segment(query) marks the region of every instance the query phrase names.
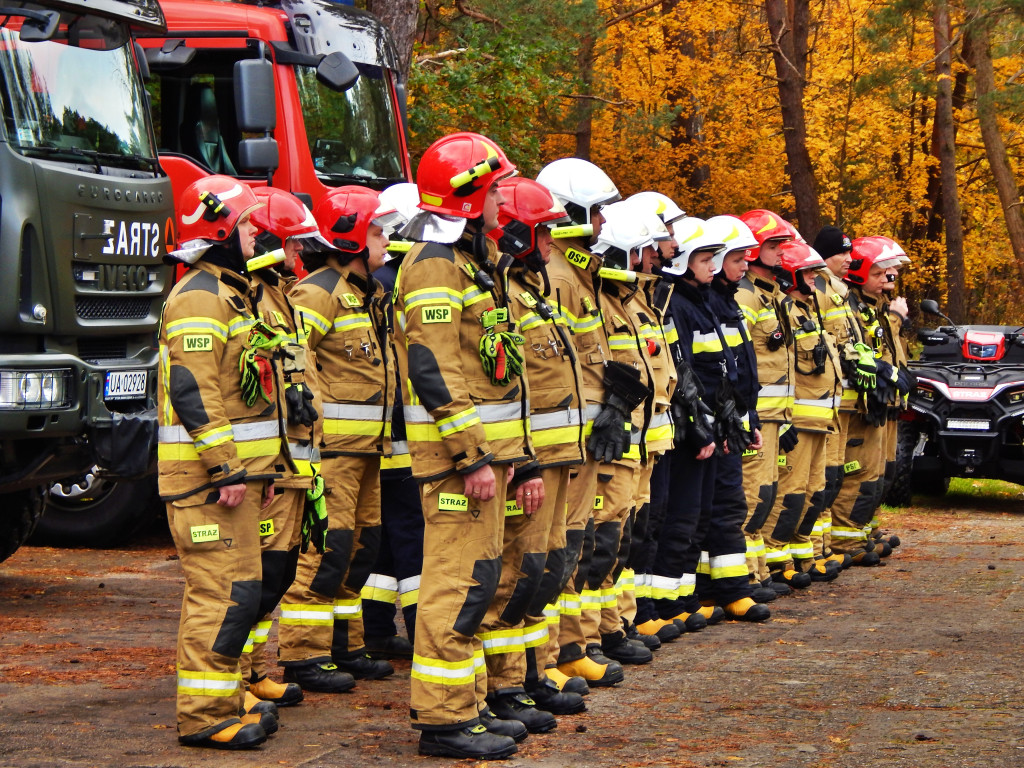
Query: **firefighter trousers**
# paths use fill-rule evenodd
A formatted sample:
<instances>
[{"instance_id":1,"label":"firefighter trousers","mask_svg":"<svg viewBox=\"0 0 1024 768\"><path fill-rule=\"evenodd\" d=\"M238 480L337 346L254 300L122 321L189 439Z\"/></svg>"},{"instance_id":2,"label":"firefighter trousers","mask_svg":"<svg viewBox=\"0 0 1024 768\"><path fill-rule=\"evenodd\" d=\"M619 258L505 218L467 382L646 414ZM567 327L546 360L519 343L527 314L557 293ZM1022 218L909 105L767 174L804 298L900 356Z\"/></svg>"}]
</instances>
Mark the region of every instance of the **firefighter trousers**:
<instances>
[{"instance_id":1,"label":"firefighter trousers","mask_svg":"<svg viewBox=\"0 0 1024 768\"><path fill-rule=\"evenodd\" d=\"M820 494L812 495L812 506L821 507L811 535L815 559L831 556L832 507L843 484L844 476L845 450L851 415L851 412L841 410L838 414L838 428L836 432L829 433L826 438L826 446L825 487Z\"/></svg>"},{"instance_id":2,"label":"firefighter trousers","mask_svg":"<svg viewBox=\"0 0 1024 768\"><path fill-rule=\"evenodd\" d=\"M557 607L550 603L544 611L548 618L549 640L544 652L544 668L577 660L584 656L587 641L581 623L581 594L590 566L594 551L595 511L598 469L601 465L589 458L570 478L567 496L566 527L566 569Z\"/></svg>"},{"instance_id":3,"label":"firefighter trousers","mask_svg":"<svg viewBox=\"0 0 1024 768\"><path fill-rule=\"evenodd\" d=\"M482 644L487 672L485 694L496 691L522 691L527 671L527 650L547 645L548 635L543 609L557 595L564 566L552 562L558 572L548 579L548 565L553 551L561 555L564 551L565 509L569 467L544 468L540 473L546 491L542 506L529 517L515 503L515 489L510 485L507 495L502 551L502 567L497 590L477 633ZM544 580L546 595L539 598Z\"/></svg>"},{"instance_id":4,"label":"firefighter trousers","mask_svg":"<svg viewBox=\"0 0 1024 768\"><path fill-rule=\"evenodd\" d=\"M815 493L820 498L824 493L827 433L801 431L797 445L787 454L780 456L778 494L772 517L776 519L773 527L770 522L764 527L767 560L770 570L807 570L813 560L814 552L810 537L820 510L814 502Z\"/></svg>"},{"instance_id":5,"label":"firefighter trousers","mask_svg":"<svg viewBox=\"0 0 1024 768\"><path fill-rule=\"evenodd\" d=\"M700 560L701 544L707 533L710 520L716 467L712 460L696 460L691 447L684 446L671 452L672 457L667 488L668 506L657 543L651 570L651 594L658 617L662 619L672 619L684 613L693 613L701 607L696 594L696 572Z\"/></svg>"},{"instance_id":6,"label":"firefighter trousers","mask_svg":"<svg viewBox=\"0 0 1024 768\"><path fill-rule=\"evenodd\" d=\"M375 561L380 539L380 456L340 456L323 458L321 470L329 492L327 499L328 522L327 550L322 556L312 547L300 555L295 579L282 601L279 625L279 663L283 666L303 666L352 658L363 652L361 591Z\"/></svg>"},{"instance_id":7,"label":"firefighter trousers","mask_svg":"<svg viewBox=\"0 0 1024 768\"><path fill-rule=\"evenodd\" d=\"M477 724L482 701L478 701L478 691L486 688L486 670L482 644L477 634L497 590L501 573L507 469L504 465L493 465L496 483L496 496L486 502L464 496L464 481L460 475L453 474L439 480L420 484L422 509L424 517L423 572L430 576L421 582L411 675L411 716L413 728L421 730L453 730Z\"/></svg>"},{"instance_id":8,"label":"firefighter trousers","mask_svg":"<svg viewBox=\"0 0 1024 768\"><path fill-rule=\"evenodd\" d=\"M636 530L630 556L634 577L636 600L636 613L633 622L638 625L657 619L658 615L652 598L653 566L655 554L659 545L671 548L678 545L665 540L666 532L664 528L669 493L668 488L673 464L676 454L674 449L660 456L652 468L649 485L649 499L646 512L646 529L642 534ZM637 529L643 526L644 520L640 519Z\"/></svg>"},{"instance_id":9,"label":"firefighter trousers","mask_svg":"<svg viewBox=\"0 0 1024 768\"><path fill-rule=\"evenodd\" d=\"M649 512L651 479L656 459L653 455L648 462L638 466L634 476L633 507L621 537L617 562L613 574L615 579L616 601L616 608L620 620L625 628L634 624L638 610L636 586L636 567L642 556L641 551L650 535L649 528Z\"/></svg>"},{"instance_id":10,"label":"firefighter trousers","mask_svg":"<svg viewBox=\"0 0 1024 768\"><path fill-rule=\"evenodd\" d=\"M170 530L178 553L185 580L177 644L177 725L180 736L209 736L237 722L244 695L240 659L250 631L259 614L262 583L259 532L259 522L264 483L248 483L243 501L234 509L215 503L194 503L195 497L166 504ZM215 500L219 493L215 488L204 500Z\"/></svg>"},{"instance_id":11,"label":"firefighter trousers","mask_svg":"<svg viewBox=\"0 0 1024 768\"><path fill-rule=\"evenodd\" d=\"M423 519L418 486L409 468L381 470L381 507L382 529L381 542L377 560L362 592L365 635L384 639L398 633L395 623L396 599L401 606L406 632L410 641L414 640L415 619L423 555Z\"/></svg>"},{"instance_id":12,"label":"firefighter trousers","mask_svg":"<svg viewBox=\"0 0 1024 768\"><path fill-rule=\"evenodd\" d=\"M896 450L898 437L899 409L890 409L889 418L885 426L884 453L883 451L884 462L882 470L882 482L879 487L875 510L869 525L869 535L880 527L878 513L881 505L892 486L895 477L896 467Z\"/></svg>"},{"instance_id":13,"label":"firefighter trousers","mask_svg":"<svg viewBox=\"0 0 1024 768\"><path fill-rule=\"evenodd\" d=\"M273 623L272 613L294 580L298 561L302 518L306 495L304 488L284 488L276 485L274 498L269 506L261 511L259 516L260 552L262 579L259 618L251 630L240 661L243 680L247 685L258 682L268 675L264 651Z\"/></svg>"},{"instance_id":14,"label":"firefighter trousers","mask_svg":"<svg viewBox=\"0 0 1024 768\"><path fill-rule=\"evenodd\" d=\"M711 503L711 511L706 534L700 544L700 560L696 576L696 594L700 600L725 605L751 595L746 558L746 540L742 528L747 516L747 506L742 481L742 456L730 453L711 457L707 460L714 468L714 481Z\"/></svg>"},{"instance_id":15,"label":"firefighter trousers","mask_svg":"<svg viewBox=\"0 0 1024 768\"><path fill-rule=\"evenodd\" d=\"M743 487L748 509L744 530L747 545L746 556L750 580L763 581L769 577L766 559L766 550L762 530L775 503L778 482L779 424L766 422L761 424L762 449L745 451L742 460Z\"/></svg>"},{"instance_id":16,"label":"firefighter trousers","mask_svg":"<svg viewBox=\"0 0 1024 768\"><path fill-rule=\"evenodd\" d=\"M846 444L843 484L832 508L831 548L836 552L854 555L867 548L866 528L873 516L882 475L884 457L880 458L884 444L885 427L872 427L858 414L853 414L850 421Z\"/></svg>"}]
</instances>

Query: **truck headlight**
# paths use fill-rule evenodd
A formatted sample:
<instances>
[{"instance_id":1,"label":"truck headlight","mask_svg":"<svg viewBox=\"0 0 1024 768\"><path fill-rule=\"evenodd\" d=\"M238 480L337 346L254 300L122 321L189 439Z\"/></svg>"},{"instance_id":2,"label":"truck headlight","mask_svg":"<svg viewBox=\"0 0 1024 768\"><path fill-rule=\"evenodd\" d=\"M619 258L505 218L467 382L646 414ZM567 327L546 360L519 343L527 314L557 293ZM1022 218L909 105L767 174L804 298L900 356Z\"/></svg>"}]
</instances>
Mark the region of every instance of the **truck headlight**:
<instances>
[{"instance_id":1,"label":"truck headlight","mask_svg":"<svg viewBox=\"0 0 1024 768\"><path fill-rule=\"evenodd\" d=\"M35 410L67 407L70 403L72 370L68 369L54 370L0 370L0 409L11 410Z\"/></svg>"}]
</instances>

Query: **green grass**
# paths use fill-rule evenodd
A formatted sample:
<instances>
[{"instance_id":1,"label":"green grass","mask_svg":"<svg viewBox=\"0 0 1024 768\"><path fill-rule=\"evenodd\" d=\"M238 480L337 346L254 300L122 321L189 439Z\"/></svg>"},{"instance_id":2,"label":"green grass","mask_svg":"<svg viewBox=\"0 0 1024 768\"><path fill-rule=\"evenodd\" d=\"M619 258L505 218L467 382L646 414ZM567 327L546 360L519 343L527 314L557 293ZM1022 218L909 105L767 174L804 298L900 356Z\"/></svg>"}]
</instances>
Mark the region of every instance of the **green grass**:
<instances>
[{"instance_id":1,"label":"green grass","mask_svg":"<svg viewBox=\"0 0 1024 768\"><path fill-rule=\"evenodd\" d=\"M1022 486L1003 481L987 479L951 478L948 495L1005 498L1020 498L1024 492Z\"/></svg>"}]
</instances>

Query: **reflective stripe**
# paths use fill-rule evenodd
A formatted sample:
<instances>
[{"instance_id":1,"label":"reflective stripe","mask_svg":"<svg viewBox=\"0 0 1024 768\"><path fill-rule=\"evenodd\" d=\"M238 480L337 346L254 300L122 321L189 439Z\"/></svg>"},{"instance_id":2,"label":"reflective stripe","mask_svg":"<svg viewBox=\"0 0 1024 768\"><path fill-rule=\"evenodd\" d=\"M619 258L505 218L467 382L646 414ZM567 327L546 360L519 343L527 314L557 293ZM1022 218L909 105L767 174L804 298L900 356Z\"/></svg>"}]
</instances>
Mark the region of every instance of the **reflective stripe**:
<instances>
[{"instance_id":1,"label":"reflective stripe","mask_svg":"<svg viewBox=\"0 0 1024 768\"><path fill-rule=\"evenodd\" d=\"M709 566L710 574L712 579L720 579L748 575L748 571L745 552L740 552L714 556L709 558Z\"/></svg>"},{"instance_id":2,"label":"reflective stripe","mask_svg":"<svg viewBox=\"0 0 1024 768\"><path fill-rule=\"evenodd\" d=\"M682 579L655 575L651 575L650 596L653 599L660 599L671 600L678 597Z\"/></svg>"},{"instance_id":3,"label":"reflective stripe","mask_svg":"<svg viewBox=\"0 0 1024 768\"><path fill-rule=\"evenodd\" d=\"M525 648L533 648L545 646L548 642L549 636L547 621L536 623L523 627L523 640Z\"/></svg>"},{"instance_id":4,"label":"reflective stripe","mask_svg":"<svg viewBox=\"0 0 1024 768\"><path fill-rule=\"evenodd\" d=\"M280 625L309 626L329 626L333 624L334 618L334 605L326 605L312 604L306 605L281 603Z\"/></svg>"},{"instance_id":5,"label":"reflective stripe","mask_svg":"<svg viewBox=\"0 0 1024 768\"><path fill-rule=\"evenodd\" d=\"M814 552L812 543L809 541L804 542L790 542L789 549L791 556L795 559L808 559L813 558Z\"/></svg>"},{"instance_id":6,"label":"reflective stripe","mask_svg":"<svg viewBox=\"0 0 1024 768\"><path fill-rule=\"evenodd\" d=\"M557 624L560 620L561 610L558 603L552 603L545 607L543 613L547 624Z\"/></svg>"},{"instance_id":7,"label":"reflective stripe","mask_svg":"<svg viewBox=\"0 0 1024 768\"><path fill-rule=\"evenodd\" d=\"M519 401L510 403L480 404L444 420L437 426L433 418L425 407L418 405L404 406L407 431L410 440L419 442L440 441L442 434L441 425L445 425L448 433L457 432L479 422L483 423L486 439L499 439L525 436L525 426L522 419L523 407Z\"/></svg>"},{"instance_id":8,"label":"reflective stripe","mask_svg":"<svg viewBox=\"0 0 1024 768\"><path fill-rule=\"evenodd\" d=\"M694 594L695 591L696 577L695 573L685 573L680 580L679 597L687 597Z\"/></svg>"},{"instance_id":9,"label":"reflective stripe","mask_svg":"<svg viewBox=\"0 0 1024 768\"><path fill-rule=\"evenodd\" d=\"M472 658L461 661L447 661L432 659L414 654L411 670L411 677L422 681L444 685L475 685L477 672L485 667L483 650L477 650Z\"/></svg>"},{"instance_id":10,"label":"reflective stripe","mask_svg":"<svg viewBox=\"0 0 1024 768\"><path fill-rule=\"evenodd\" d=\"M696 571L698 575L706 576L710 578L711 570L709 554L707 551L701 551Z\"/></svg>"},{"instance_id":11,"label":"reflective stripe","mask_svg":"<svg viewBox=\"0 0 1024 768\"><path fill-rule=\"evenodd\" d=\"M536 414L531 414L530 418L531 430L536 431L567 426L579 426L581 422L580 413L578 408L573 407L548 413Z\"/></svg>"},{"instance_id":12,"label":"reflective stripe","mask_svg":"<svg viewBox=\"0 0 1024 768\"><path fill-rule=\"evenodd\" d=\"M413 308L426 304L435 304L450 305L453 309L461 312L462 306L462 293L443 287L430 287L408 292L404 296L402 301L404 312L408 315Z\"/></svg>"},{"instance_id":13,"label":"reflective stripe","mask_svg":"<svg viewBox=\"0 0 1024 768\"><path fill-rule=\"evenodd\" d=\"M258 644L267 642L273 622L271 618L270 620L259 621L255 626L253 634L254 634L254 641Z\"/></svg>"},{"instance_id":14,"label":"reflective stripe","mask_svg":"<svg viewBox=\"0 0 1024 768\"><path fill-rule=\"evenodd\" d=\"M694 354L722 352L723 348L721 341L717 333L713 332L709 333L701 333L694 330L691 347Z\"/></svg>"},{"instance_id":15,"label":"reflective stripe","mask_svg":"<svg viewBox=\"0 0 1024 768\"><path fill-rule=\"evenodd\" d=\"M217 337L222 343L228 339L228 326L212 318L200 317L189 317L166 323L165 332L168 341L178 336L186 334L210 334Z\"/></svg>"},{"instance_id":16,"label":"reflective stripe","mask_svg":"<svg viewBox=\"0 0 1024 768\"><path fill-rule=\"evenodd\" d=\"M778 548L774 547L766 546L765 556L768 563L776 563L785 562L791 559L788 544Z\"/></svg>"},{"instance_id":17,"label":"reflective stripe","mask_svg":"<svg viewBox=\"0 0 1024 768\"><path fill-rule=\"evenodd\" d=\"M238 457L242 459L264 456L277 456L280 452L281 446L279 428L276 420L261 421L237 424L220 427L216 431L230 430L231 436L226 440L218 440L215 445L234 440ZM199 461L199 453L196 444L182 425L159 427L158 436L158 458L164 460ZM209 444L203 450L214 446ZM203 434L210 435L214 430Z\"/></svg>"},{"instance_id":18,"label":"reflective stripe","mask_svg":"<svg viewBox=\"0 0 1024 768\"><path fill-rule=\"evenodd\" d=\"M177 689L179 693L190 695L199 695L223 697L230 697L236 695L241 685L242 678L240 672L226 673L190 671L178 668L177 675Z\"/></svg>"},{"instance_id":19,"label":"reflective stripe","mask_svg":"<svg viewBox=\"0 0 1024 768\"><path fill-rule=\"evenodd\" d=\"M748 539L747 544L746 554L748 558L759 557L765 550L765 546L763 538L759 537L755 539Z\"/></svg>"},{"instance_id":20,"label":"reflective stripe","mask_svg":"<svg viewBox=\"0 0 1024 768\"><path fill-rule=\"evenodd\" d=\"M420 586L420 575L416 575L399 581L398 587L401 606L404 608L413 606L418 603L418 594Z\"/></svg>"},{"instance_id":21,"label":"reflective stripe","mask_svg":"<svg viewBox=\"0 0 1024 768\"><path fill-rule=\"evenodd\" d=\"M336 599L333 608L333 615L336 620L348 620L362 617L362 603L360 598L352 599Z\"/></svg>"},{"instance_id":22,"label":"reflective stripe","mask_svg":"<svg viewBox=\"0 0 1024 768\"><path fill-rule=\"evenodd\" d=\"M395 577L377 573L371 573L368 578L360 593L362 600L372 600L390 604L394 604L398 597L399 582Z\"/></svg>"},{"instance_id":23,"label":"reflective stripe","mask_svg":"<svg viewBox=\"0 0 1024 768\"><path fill-rule=\"evenodd\" d=\"M242 654L252 653L254 648L255 642L255 635L254 630L250 630L242 649Z\"/></svg>"},{"instance_id":24,"label":"reflective stripe","mask_svg":"<svg viewBox=\"0 0 1024 768\"><path fill-rule=\"evenodd\" d=\"M484 655L495 655L508 653L525 652L525 647L522 628L512 628L477 634L477 638L482 642Z\"/></svg>"},{"instance_id":25,"label":"reflective stripe","mask_svg":"<svg viewBox=\"0 0 1024 768\"><path fill-rule=\"evenodd\" d=\"M765 385L760 388L759 393L759 397L793 397L795 392L795 387L790 384L782 384L780 385Z\"/></svg>"},{"instance_id":26,"label":"reflective stripe","mask_svg":"<svg viewBox=\"0 0 1024 768\"><path fill-rule=\"evenodd\" d=\"M327 318L310 308L297 305L296 310L301 314L304 326L308 327L311 326L316 328L322 335L326 335L330 329L331 323Z\"/></svg>"},{"instance_id":27,"label":"reflective stripe","mask_svg":"<svg viewBox=\"0 0 1024 768\"><path fill-rule=\"evenodd\" d=\"M333 331L337 333L373 327L372 326L368 313L353 313L333 318Z\"/></svg>"},{"instance_id":28,"label":"reflective stripe","mask_svg":"<svg viewBox=\"0 0 1024 768\"><path fill-rule=\"evenodd\" d=\"M582 600L581 596L574 593L563 593L560 595L559 604L561 614L569 616L577 616L581 615L582 605Z\"/></svg>"},{"instance_id":29,"label":"reflective stripe","mask_svg":"<svg viewBox=\"0 0 1024 768\"><path fill-rule=\"evenodd\" d=\"M865 540L866 536L862 528L853 528L837 526L833 525L831 529L831 535L833 539Z\"/></svg>"},{"instance_id":30,"label":"reflective stripe","mask_svg":"<svg viewBox=\"0 0 1024 768\"><path fill-rule=\"evenodd\" d=\"M411 467L411 457L409 453L409 449L408 442L404 440L395 440L391 442L392 455L389 457L381 457L381 470L392 469L407 468Z\"/></svg>"}]
</instances>

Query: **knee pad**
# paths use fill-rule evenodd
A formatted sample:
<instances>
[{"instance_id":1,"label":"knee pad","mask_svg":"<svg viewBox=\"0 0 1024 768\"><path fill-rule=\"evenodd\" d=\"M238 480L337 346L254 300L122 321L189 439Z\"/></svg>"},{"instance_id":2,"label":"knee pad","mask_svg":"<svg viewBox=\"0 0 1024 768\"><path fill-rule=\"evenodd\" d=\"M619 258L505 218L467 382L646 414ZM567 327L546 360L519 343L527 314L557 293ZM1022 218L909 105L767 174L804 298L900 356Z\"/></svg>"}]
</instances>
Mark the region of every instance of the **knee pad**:
<instances>
[{"instance_id":1,"label":"knee pad","mask_svg":"<svg viewBox=\"0 0 1024 768\"><path fill-rule=\"evenodd\" d=\"M499 581L501 569L501 557L488 560L477 560L474 564L472 577L477 583L470 587L452 629L468 637L475 635L486 613L488 607L496 592Z\"/></svg>"},{"instance_id":2,"label":"knee pad","mask_svg":"<svg viewBox=\"0 0 1024 768\"><path fill-rule=\"evenodd\" d=\"M595 533L596 529L595 522L592 517L588 521L583 533L583 541L576 569L576 578L574 584L577 593L581 592L585 585L589 572L595 549ZM569 535L567 531L567 540Z\"/></svg>"},{"instance_id":3,"label":"knee pad","mask_svg":"<svg viewBox=\"0 0 1024 768\"><path fill-rule=\"evenodd\" d=\"M297 557L293 560L291 551L270 550L261 552L262 580L262 586L259 607L258 616L262 616L272 611L283 596L294 579ZM296 556L299 551L295 549Z\"/></svg>"},{"instance_id":4,"label":"knee pad","mask_svg":"<svg viewBox=\"0 0 1024 768\"><path fill-rule=\"evenodd\" d=\"M345 584L350 589L357 591L363 587L372 571L379 552L382 532L382 528L378 525L365 527L359 530L359 544L351 560Z\"/></svg>"},{"instance_id":5,"label":"knee pad","mask_svg":"<svg viewBox=\"0 0 1024 768\"><path fill-rule=\"evenodd\" d=\"M866 481L860 483L858 495L852 507L850 515L850 520L856 524L861 526L867 524L871 519L874 513L876 506L877 481Z\"/></svg>"},{"instance_id":6,"label":"knee pad","mask_svg":"<svg viewBox=\"0 0 1024 768\"><path fill-rule=\"evenodd\" d=\"M606 577L611 573L616 563L622 524L616 521L603 523L596 525L594 535L594 552L591 559L589 571L586 577L586 587L592 590L600 589L601 585Z\"/></svg>"},{"instance_id":7,"label":"knee pad","mask_svg":"<svg viewBox=\"0 0 1024 768\"><path fill-rule=\"evenodd\" d=\"M354 531L349 529L335 529L328 531L326 535L327 551L321 556L317 571L310 585L310 589L318 594L333 598L341 585L350 564Z\"/></svg>"},{"instance_id":8,"label":"knee pad","mask_svg":"<svg viewBox=\"0 0 1024 768\"><path fill-rule=\"evenodd\" d=\"M801 521L806 499L806 493L784 494L782 501L782 508L775 527L772 533L772 538L781 541L789 541Z\"/></svg>"},{"instance_id":9,"label":"knee pad","mask_svg":"<svg viewBox=\"0 0 1024 768\"><path fill-rule=\"evenodd\" d=\"M567 548L561 548L547 552L543 575L540 578L539 587L527 609L527 615L536 616L542 615L545 607L556 600L567 582L570 574L566 573Z\"/></svg>"},{"instance_id":10,"label":"knee pad","mask_svg":"<svg viewBox=\"0 0 1024 768\"><path fill-rule=\"evenodd\" d=\"M777 484L774 483L769 485L763 485L759 487L758 496L759 497L752 515L744 530L748 533L753 534L759 531L763 526L769 515L774 504L777 491Z\"/></svg>"},{"instance_id":11,"label":"knee pad","mask_svg":"<svg viewBox=\"0 0 1024 768\"><path fill-rule=\"evenodd\" d=\"M544 574L547 554L543 552L537 553L524 553L519 567L523 575L518 579L508 602L500 615L500 620L514 626L527 615L527 611L537 594Z\"/></svg>"},{"instance_id":12,"label":"knee pad","mask_svg":"<svg viewBox=\"0 0 1024 768\"><path fill-rule=\"evenodd\" d=\"M233 604L228 607L212 647L213 652L232 658L239 658L252 628L260 615L260 600L263 582L254 580L232 582L230 600Z\"/></svg>"}]
</instances>

